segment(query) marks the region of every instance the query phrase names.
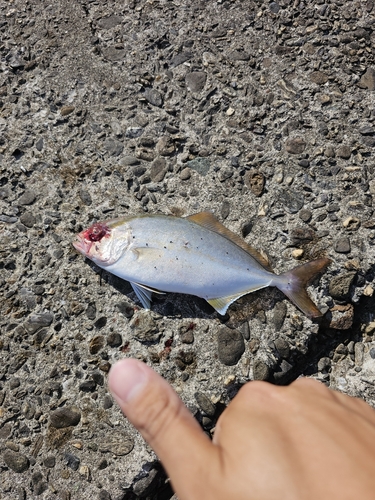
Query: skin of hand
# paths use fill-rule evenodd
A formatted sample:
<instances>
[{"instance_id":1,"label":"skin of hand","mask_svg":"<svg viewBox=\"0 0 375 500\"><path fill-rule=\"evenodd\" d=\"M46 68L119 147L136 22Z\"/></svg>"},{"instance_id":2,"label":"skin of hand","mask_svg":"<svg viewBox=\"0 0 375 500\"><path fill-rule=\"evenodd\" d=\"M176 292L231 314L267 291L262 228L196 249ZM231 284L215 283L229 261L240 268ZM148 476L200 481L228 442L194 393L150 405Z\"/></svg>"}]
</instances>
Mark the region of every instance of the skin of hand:
<instances>
[{"instance_id":1,"label":"skin of hand","mask_svg":"<svg viewBox=\"0 0 375 500\"><path fill-rule=\"evenodd\" d=\"M277 500L351 500L355 498L366 500L375 499L375 411L363 401L330 390L317 381L301 378L286 387L275 386L266 382L254 381L243 386L219 419L211 442L170 385L147 365L134 359L126 359L115 364L109 372L109 388L126 416L155 451L165 467L179 500Z\"/></svg>"}]
</instances>

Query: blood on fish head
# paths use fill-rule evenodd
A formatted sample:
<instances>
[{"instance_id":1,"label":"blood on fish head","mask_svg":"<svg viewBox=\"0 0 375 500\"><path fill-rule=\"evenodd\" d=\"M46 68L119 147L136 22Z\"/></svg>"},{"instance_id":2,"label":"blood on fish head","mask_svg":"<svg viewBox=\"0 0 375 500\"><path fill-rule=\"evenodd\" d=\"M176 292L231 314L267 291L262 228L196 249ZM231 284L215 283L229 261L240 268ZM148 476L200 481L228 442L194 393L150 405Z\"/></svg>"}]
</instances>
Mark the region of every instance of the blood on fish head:
<instances>
[{"instance_id":1,"label":"blood on fish head","mask_svg":"<svg viewBox=\"0 0 375 500\"><path fill-rule=\"evenodd\" d=\"M73 242L73 246L77 251L96 263L100 266L107 266L114 263L119 257L123 250L122 238L119 238L115 228L111 227L111 221L99 222L94 224L87 229L79 233L75 242Z\"/></svg>"},{"instance_id":2,"label":"blood on fish head","mask_svg":"<svg viewBox=\"0 0 375 500\"><path fill-rule=\"evenodd\" d=\"M98 223L94 224L87 229L83 231L77 235L77 241L73 242L73 245L76 250L87 257L93 260L102 260L104 256L104 250L107 245L103 245L103 238L109 238L111 232L109 227L104 223Z\"/></svg>"}]
</instances>

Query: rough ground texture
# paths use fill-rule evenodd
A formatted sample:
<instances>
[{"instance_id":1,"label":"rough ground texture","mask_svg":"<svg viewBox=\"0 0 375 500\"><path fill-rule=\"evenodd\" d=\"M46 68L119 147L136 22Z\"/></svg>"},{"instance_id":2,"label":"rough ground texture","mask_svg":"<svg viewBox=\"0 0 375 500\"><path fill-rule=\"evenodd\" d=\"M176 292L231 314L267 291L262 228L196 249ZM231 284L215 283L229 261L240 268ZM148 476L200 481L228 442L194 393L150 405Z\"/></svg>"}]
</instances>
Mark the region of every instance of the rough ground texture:
<instances>
[{"instance_id":1,"label":"rough ground texture","mask_svg":"<svg viewBox=\"0 0 375 500\"><path fill-rule=\"evenodd\" d=\"M175 388L209 434L221 412L243 383L256 378L285 384L302 374L317 378L331 387L375 403L375 283L375 157L375 9L373 0L218 1L182 0L72 1L0 0L0 159L0 329L0 447L1 499L169 499L173 494L154 454L119 412L107 390L106 379L111 364L125 356L139 357L160 372ZM170 294L156 298L151 311L143 311L127 283L101 272L74 252L71 243L75 234L97 220L143 212L186 215L211 209L226 226L266 253L277 273L319 256L330 256L333 264L308 291L326 315L321 325L311 323L278 291L270 289L242 298L221 318L201 299Z\"/></svg>"}]
</instances>

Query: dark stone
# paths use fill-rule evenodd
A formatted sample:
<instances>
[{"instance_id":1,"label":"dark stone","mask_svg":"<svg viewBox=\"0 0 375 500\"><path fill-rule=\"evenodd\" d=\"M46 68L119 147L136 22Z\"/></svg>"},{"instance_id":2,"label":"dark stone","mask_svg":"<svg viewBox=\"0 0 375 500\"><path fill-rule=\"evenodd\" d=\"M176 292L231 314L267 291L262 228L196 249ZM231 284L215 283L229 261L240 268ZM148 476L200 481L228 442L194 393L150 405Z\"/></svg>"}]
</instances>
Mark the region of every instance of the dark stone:
<instances>
[{"instance_id":1,"label":"dark stone","mask_svg":"<svg viewBox=\"0 0 375 500\"><path fill-rule=\"evenodd\" d=\"M27 212L26 212L20 216L20 222L29 228L33 227L36 221L36 219L31 213Z\"/></svg>"},{"instance_id":2,"label":"dark stone","mask_svg":"<svg viewBox=\"0 0 375 500\"><path fill-rule=\"evenodd\" d=\"M112 156L119 156L122 152L124 147L122 143L120 141L110 138L109 138L104 141L104 147L108 153Z\"/></svg>"},{"instance_id":3,"label":"dark stone","mask_svg":"<svg viewBox=\"0 0 375 500\"><path fill-rule=\"evenodd\" d=\"M207 175L210 169L210 161L208 158L198 157L198 158L188 161L186 165L191 169L194 170L200 174L200 175L205 176Z\"/></svg>"},{"instance_id":4,"label":"dark stone","mask_svg":"<svg viewBox=\"0 0 375 500\"><path fill-rule=\"evenodd\" d=\"M371 67L369 67L363 75L358 83L359 88L367 89L371 91L375 91L375 68Z\"/></svg>"},{"instance_id":5,"label":"dark stone","mask_svg":"<svg viewBox=\"0 0 375 500\"><path fill-rule=\"evenodd\" d=\"M228 327L222 327L218 333L218 352L219 360L224 364L228 366L234 365L238 362L245 350L245 345L243 337L240 331L236 330L229 329Z\"/></svg>"},{"instance_id":6,"label":"dark stone","mask_svg":"<svg viewBox=\"0 0 375 500\"><path fill-rule=\"evenodd\" d=\"M133 316L134 312L134 308L127 302L123 301L118 303L114 306L120 311L118 312L122 313L126 318L130 318Z\"/></svg>"},{"instance_id":7,"label":"dark stone","mask_svg":"<svg viewBox=\"0 0 375 500\"><path fill-rule=\"evenodd\" d=\"M98 329L100 329L104 327L107 323L107 318L105 317L101 317L94 323L94 327Z\"/></svg>"},{"instance_id":8,"label":"dark stone","mask_svg":"<svg viewBox=\"0 0 375 500\"><path fill-rule=\"evenodd\" d=\"M342 301L348 300L350 297L350 289L352 285L356 275L355 271L350 272L334 277L331 281L329 287L329 292L332 297L337 300Z\"/></svg>"},{"instance_id":9,"label":"dark stone","mask_svg":"<svg viewBox=\"0 0 375 500\"><path fill-rule=\"evenodd\" d=\"M213 417L216 411L216 407L215 406L211 401L204 393L200 392L195 392L194 396L198 405L203 412L209 417Z\"/></svg>"},{"instance_id":10,"label":"dark stone","mask_svg":"<svg viewBox=\"0 0 375 500\"><path fill-rule=\"evenodd\" d=\"M36 194L33 192L29 190L26 190L18 199L17 204L23 206L30 205L34 203L36 199Z\"/></svg>"},{"instance_id":11,"label":"dark stone","mask_svg":"<svg viewBox=\"0 0 375 500\"><path fill-rule=\"evenodd\" d=\"M8 467L17 473L21 473L25 471L29 468L30 463L28 458L20 453L10 450L6 450L3 454L4 461Z\"/></svg>"},{"instance_id":12,"label":"dark stone","mask_svg":"<svg viewBox=\"0 0 375 500\"><path fill-rule=\"evenodd\" d=\"M103 489L101 489L99 493L99 500L111 500L112 498L112 497L108 491Z\"/></svg>"},{"instance_id":13,"label":"dark stone","mask_svg":"<svg viewBox=\"0 0 375 500\"><path fill-rule=\"evenodd\" d=\"M72 426L76 426L80 422L81 414L78 408L74 407L63 407L55 410L51 412L50 419L50 425L55 428L64 428Z\"/></svg>"},{"instance_id":14,"label":"dark stone","mask_svg":"<svg viewBox=\"0 0 375 500\"><path fill-rule=\"evenodd\" d=\"M299 213L299 217L302 221L307 223L308 222L310 221L312 217L312 213L311 211L306 209L301 209Z\"/></svg>"},{"instance_id":15,"label":"dark stone","mask_svg":"<svg viewBox=\"0 0 375 500\"><path fill-rule=\"evenodd\" d=\"M286 151L291 154L302 154L304 151L306 147L306 143L304 139L300 137L294 137L296 138L291 138L286 141L285 146Z\"/></svg>"},{"instance_id":16,"label":"dark stone","mask_svg":"<svg viewBox=\"0 0 375 500\"><path fill-rule=\"evenodd\" d=\"M249 340L250 338L250 328L249 323L250 322L246 321L244 323L243 322L239 328L239 331L242 333L244 340Z\"/></svg>"},{"instance_id":17,"label":"dark stone","mask_svg":"<svg viewBox=\"0 0 375 500\"><path fill-rule=\"evenodd\" d=\"M150 170L150 176L152 181L155 182L161 182L164 178L167 171L167 163L165 159L160 157L154 160L151 165Z\"/></svg>"},{"instance_id":18,"label":"dark stone","mask_svg":"<svg viewBox=\"0 0 375 500\"><path fill-rule=\"evenodd\" d=\"M279 200L285 207L292 214L296 213L303 208L304 202L304 198L302 194L289 189L281 189L279 192Z\"/></svg>"},{"instance_id":19,"label":"dark stone","mask_svg":"<svg viewBox=\"0 0 375 500\"><path fill-rule=\"evenodd\" d=\"M52 468L55 466L56 460L55 456L51 455L45 457L43 461L43 465L48 468Z\"/></svg>"},{"instance_id":20,"label":"dark stone","mask_svg":"<svg viewBox=\"0 0 375 500\"><path fill-rule=\"evenodd\" d=\"M83 392L92 392L96 389L96 385L97 385L95 381L90 379L83 382L79 385L79 390Z\"/></svg>"},{"instance_id":21,"label":"dark stone","mask_svg":"<svg viewBox=\"0 0 375 500\"><path fill-rule=\"evenodd\" d=\"M112 407L113 407L113 402L112 397L108 394L106 394L103 399L103 407L104 409L108 409Z\"/></svg>"},{"instance_id":22,"label":"dark stone","mask_svg":"<svg viewBox=\"0 0 375 500\"><path fill-rule=\"evenodd\" d=\"M88 319L93 320L95 319L96 315L96 306L95 302L90 302L87 307L86 310L86 315Z\"/></svg>"},{"instance_id":23,"label":"dark stone","mask_svg":"<svg viewBox=\"0 0 375 500\"><path fill-rule=\"evenodd\" d=\"M169 63L170 67L176 67L191 59L193 56L194 55L190 52L183 52L178 54L171 59Z\"/></svg>"},{"instance_id":24,"label":"dark stone","mask_svg":"<svg viewBox=\"0 0 375 500\"><path fill-rule=\"evenodd\" d=\"M342 145L338 147L336 151L337 156L344 159L349 159L351 155L351 149L349 146L345 145Z\"/></svg>"},{"instance_id":25,"label":"dark stone","mask_svg":"<svg viewBox=\"0 0 375 500\"><path fill-rule=\"evenodd\" d=\"M342 238L337 239L334 244L334 250L338 253L342 253L347 254L345 253L350 253L351 249L351 246L349 238L345 237L340 237Z\"/></svg>"},{"instance_id":26,"label":"dark stone","mask_svg":"<svg viewBox=\"0 0 375 500\"><path fill-rule=\"evenodd\" d=\"M276 304L274 308L272 320L276 331L279 331L282 327L284 323L287 312L287 307L285 303L286 302L281 301Z\"/></svg>"},{"instance_id":27,"label":"dark stone","mask_svg":"<svg viewBox=\"0 0 375 500\"><path fill-rule=\"evenodd\" d=\"M40 138L36 141L35 146L38 151L42 151L42 150L44 146L44 141L42 137Z\"/></svg>"},{"instance_id":28,"label":"dark stone","mask_svg":"<svg viewBox=\"0 0 375 500\"><path fill-rule=\"evenodd\" d=\"M85 205L89 206L92 204L92 200L91 196L87 190L83 188L81 188L78 193L82 201Z\"/></svg>"},{"instance_id":29,"label":"dark stone","mask_svg":"<svg viewBox=\"0 0 375 500\"><path fill-rule=\"evenodd\" d=\"M158 474L156 469L152 469L147 476L139 480L134 484L133 489L134 494L141 498L144 498L155 492L158 485Z\"/></svg>"},{"instance_id":30,"label":"dark stone","mask_svg":"<svg viewBox=\"0 0 375 500\"><path fill-rule=\"evenodd\" d=\"M285 359L289 357L290 351L290 347L288 343L285 339L279 338L277 339L276 339L274 343L276 348L279 353L281 357Z\"/></svg>"},{"instance_id":31,"label":"dark stone","mask_svg":"<svg viewBox=\"0 0 375 500\"><path fill-rule=\"evenodd\" d=\"M113 348L118 347L122 345L122 337L119 333L113 332L109 334L107 338L107 344L111 347Z\"/></svg>"},{"instance_id":32,"label":"dark stone","mask_svg":"<svg viewBox=\"0 0 375 500\"><path fill-rule=\"evenodd\" d=\"M26 331L30 334L34 334L37 330L41 328L50 326L54 318L54 315L50 313L42 313L40 314L31 314L24 323L24 327Z\"/></svg>"},{"instance_id":33,"label":"dark stone","mask_svg":"<svg viewBox=\"0 0 375 500\"><path fill-rule=\"evenodd\" d=\"M185 78L187 87L193 92L198 92L202 91L205 85L207 77L207 74L204 72L190 72L192 73L187 73Z\"/></svg>"},{"instance_id":34,"label":"dark stone","mask_svg":"<svg viewBox=\"0 0 375 500\"><path fill-rule=\"evenodd\" d=\"M254 362L253 369L253 379L256 380L260 380L265 381L269 379L270 375L270 370L267 364L265 364L262 360L258 359L257 358Z\"/></svg>"},{"instance_id":35,"label":"dark stone","mask_svg":"<svg viewBox=\"0 0 375 500\"><path fill-rule=\"evenodd\" d=\"M144 130L142 127L129 127L126 129L125 136L126 138L130 138L132 139L140 137L143 134Z\"/></svg>"},{"instance_id":36,"label":"dark stone","mask_svg":"<svg viewBox=\"0 0 375 500\"><path fill-rule=\"evenodd\" d=\"M310 74L310 80L314 83L321 85L325 84L328 80L328 76L324 73L320 71L315 71Z\"/></svg>"},{"instance_id":37,"label":"dark stone","mask_svg":"<svg viewBox=\"0 0 375 500\"><path fill-rule=\"evenodd\" d=\"M158 107L162 107L163 103L163 97L161 93L157 90L155 89L147 88L144 93L144 96L147 101L154 106Z\"/></svg>"},{"instance_id":38,"label":"dark stone","mask_svg":"<svg viewBox=\"0 0 375 500\"><path fill-rule=\"evenodd\" d=\"M80 464L80 459L74 455L70 453L66 452L64 456L66 464L68 467L75 471L77 471Z\"/></svg>"},{"instance_id":39,"label":"dark stone","mask_svg":"<svg viewBox=\"0 0 375 500\"><path fill-rule=\"evenodd\" d=\"M307 227L299 227L292 229L290 233L290 238L292 245L297 246L314 240L315 234L314 230Z\"/></svg>"}]
</instances>

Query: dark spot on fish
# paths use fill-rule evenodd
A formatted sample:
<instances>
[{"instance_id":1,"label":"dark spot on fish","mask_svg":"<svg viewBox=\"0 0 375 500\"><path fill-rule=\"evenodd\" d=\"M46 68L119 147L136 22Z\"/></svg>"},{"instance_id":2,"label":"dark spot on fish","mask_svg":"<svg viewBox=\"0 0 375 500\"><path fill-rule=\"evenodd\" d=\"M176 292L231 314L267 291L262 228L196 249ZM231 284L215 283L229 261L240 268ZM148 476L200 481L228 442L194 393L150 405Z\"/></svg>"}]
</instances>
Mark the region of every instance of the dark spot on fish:
<instances>
[{"instance_id":1,"label":"dark spot on fish","mask_svg":"<svg viewBox=\"0 0 375 500\"><path fill-rule=\"evenodd\" d=\"M148 246L148 243L146 243L146 246Z\"/></svg>"},{"instance_id":2,"label":"dark spot on fish","mask_svg":"<svg viewBox=\"0 0 375 500\"><path fill-rule=\"evenodd\" d=\"M168 247L164 246L164 250L165 249Z\"/></svg>"},{"instance_id":3,"label":"dark spot on fish","mask_svg":"<svg viewBox=\"0 0 375 500\"><path fill-rule=\"evenodd\" d=\"M179 260L177 256L176 259L177 260Z\"/></svg>"},{"instance_id":4,"label":"dark spot on fish","mask_svg":"<svg viewBox=\"0 0 375 500\"><path fill-rule=\"evenodd\" d=\"M173 242L174 241L170 241L171 245Z\"/></svg>"}]
</instances>

